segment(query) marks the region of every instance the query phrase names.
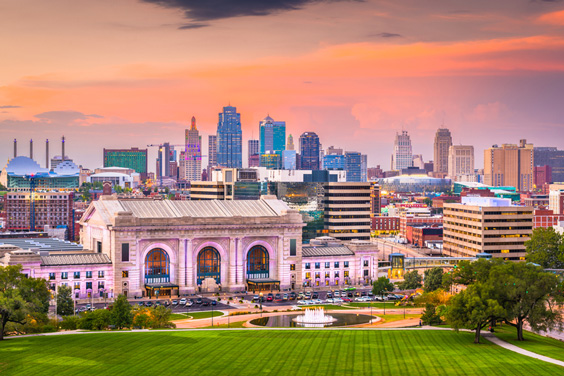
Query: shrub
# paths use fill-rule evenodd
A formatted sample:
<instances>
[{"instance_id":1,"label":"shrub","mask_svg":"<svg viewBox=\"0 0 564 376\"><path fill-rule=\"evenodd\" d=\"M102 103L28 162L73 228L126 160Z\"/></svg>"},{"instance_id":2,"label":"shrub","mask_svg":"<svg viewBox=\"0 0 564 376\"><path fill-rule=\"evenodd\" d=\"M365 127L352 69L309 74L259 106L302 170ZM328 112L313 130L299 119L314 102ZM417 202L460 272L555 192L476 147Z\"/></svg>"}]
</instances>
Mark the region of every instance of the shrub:
<instances>
[{"instance_id":1,"label":"shrub","mask_svg":"<svg viewBox=\"0 0 564 376\"><path fill-rule=\"evenodd\" d=\"M65 316L64 315L63 320L60 324L60 328L66 330L76 330L79 326L81 320L80 316Z\"/></svg>"}]
</instances>

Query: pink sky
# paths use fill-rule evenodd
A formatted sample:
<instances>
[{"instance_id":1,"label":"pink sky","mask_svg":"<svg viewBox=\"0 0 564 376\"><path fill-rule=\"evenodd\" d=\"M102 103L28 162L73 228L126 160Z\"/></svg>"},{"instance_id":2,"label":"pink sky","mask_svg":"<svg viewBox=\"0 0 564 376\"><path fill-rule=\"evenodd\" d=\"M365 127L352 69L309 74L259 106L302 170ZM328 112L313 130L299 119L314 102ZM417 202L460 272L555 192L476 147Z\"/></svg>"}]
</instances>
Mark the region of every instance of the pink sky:
<instances>
[{"instance_id":1,"label":"pink sky","mask_svg":"<svg viewBox=\"0 0 564 376\"><path fill-rule=\"evenodd\" d=\"M455 144L472 144L476 148L477 167L482 167L483 149L495 143L516 143L523 137L536 145L561 147L564 134L564 2L523 0L471 1L416 1L313 1L303 0L263 2L247 0L216 9L206 9L206 3L193 0L51 1L27 0L0 0L0 39L2 43L2 68L0 74L0 163L11 157L13 137L19 139L19 154L28 154L29 138L35 139L35 153L43 165L44 139L51 139L51 155L58 151L54 143L63 133L67 139L67 154L78 163L90 168L101 166L103 147L128 147L168 141L180 144L191 117L195 115L207 150L207 135L216 132L217 114L225 104L235 105L242 115L245 162L247 138L258 138L258 122L267 115L287 122L287 131L297 139L304 130L317 132L324 147L332 145L367 153L370 165L388 169L395 131L405 129L411 134L414 152L432 160L432 144L435 130L443 124L451 130Z\"/></svg>"}]
</instances>

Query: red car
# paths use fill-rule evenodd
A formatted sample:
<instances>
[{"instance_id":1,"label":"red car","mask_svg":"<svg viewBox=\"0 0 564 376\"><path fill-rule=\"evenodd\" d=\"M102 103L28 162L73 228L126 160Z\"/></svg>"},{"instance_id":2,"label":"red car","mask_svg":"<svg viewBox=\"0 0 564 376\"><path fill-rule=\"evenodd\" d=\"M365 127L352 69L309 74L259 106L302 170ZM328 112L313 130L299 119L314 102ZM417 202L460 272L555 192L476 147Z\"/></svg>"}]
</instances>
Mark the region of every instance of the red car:
<instances>
[{"instance_id":1,"label":"red car","mask_svg":"<svg viewBox=\"0 0 564 376\"><path fill-rule=\"evenodd\" d=\"M351 299L347 297L342 297L341 300L342 298L343 302L352 302L352 299Z\"/></svg>"},{"instance_id":2,"label":"red car","mask_svg":"<svg viewBox=\"0 0 564 376\"><path fill-rule=\"evenodd\" d=\"M270 302L271 300L272 302L274 298L273 293L272 295L271 293L267 295L267 299L266 300Z\"/></svg>"}]
</instances>

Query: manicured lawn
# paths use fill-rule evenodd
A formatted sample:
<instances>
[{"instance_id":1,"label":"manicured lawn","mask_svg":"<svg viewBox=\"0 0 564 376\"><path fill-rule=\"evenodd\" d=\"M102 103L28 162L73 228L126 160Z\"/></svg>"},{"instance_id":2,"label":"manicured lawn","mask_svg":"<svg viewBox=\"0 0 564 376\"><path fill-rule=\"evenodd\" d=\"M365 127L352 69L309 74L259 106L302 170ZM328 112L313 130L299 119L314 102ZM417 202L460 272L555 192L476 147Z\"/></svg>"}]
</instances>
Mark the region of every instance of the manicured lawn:
<instances>
[{"instance_id":1,"label":"manicured lawn","mask_svg":"<svg viewBox=\"0 0 564 376\"><path fill-rule=\"evenodd\" d=\"M229 326L226 324L217 325L205 327L202 329L212 329L210 328L216 329L235 328L244 328L243 324L248 321L246 320L242 321L232 322L230 322Z\"/></svg>"},{"instance_id":2,"label":"manicured lawn","mask_svg":"<svg viewBox=\"0 0 564 376\"><path fill-rule=\"evenodd\" d=\"M212 316L212 311L202 311L202 312L180 313L181 314L174 313L170 315L170 319L171 321L176 320L181 320L190 318L194 319L198 319L211 318ZM220 311L213 311L213 317L222 316L224 314Z\"/></svg>"},{"instance_id":3,"label":"manicured lawn","mask_svg":"<svg viewBox=\"0 0 564 376\"><path fill-rule=\"evenodd\" d=\"M347 306L356 307L370 307L382 309L384 308L389 309L402 309L405 307L401 306L396 306L394 302L352 302L347 304L349 305ZM407 310L416 308L420 307L408 306L406 308Z\"/></svg>"},{"instance_id":4,"label":"manicured lawn","mask_svg":"<svg viewBox=\"0 0 564 376\"><path fill-rule=\"evenodd\" d=\"M542 336L528 331L524 332L525 341L517 341L516 328L506 325L502 327L495 327L495 335L499 338L524 349L530 351L559 360L564 361L564 342L554 339Z\"/></svg>"},{"instance_id":5,"label":"manicured lawn","mask_svg":"<svg viewBox=\"0 0 564 376\"><path fill-rule=\"evenodd\" d=\"M382 318L384 323L394 322L397 321L404 320L404 316L403 314L383 315L378 314L378 316ZM405 319L416 318L418 318L422 315L418 314L405 314Z\"/></svg>"},{"instance_id":6,"label":"manicured lawn","mask_svg":"<svg viewBox=\"0 0 564 376\"><path fill-rule=\"evenodd\" d=\"M448 331L305 330L203 330L205 331L125 332L48 336L11 339L0 343L0 374L5 375L188 375L326 375L509 375L513 376L550 375L563 374L564 368L511 352L490 343L473 345L473 333L457 333Z\"/></svg>"}]
</instances>

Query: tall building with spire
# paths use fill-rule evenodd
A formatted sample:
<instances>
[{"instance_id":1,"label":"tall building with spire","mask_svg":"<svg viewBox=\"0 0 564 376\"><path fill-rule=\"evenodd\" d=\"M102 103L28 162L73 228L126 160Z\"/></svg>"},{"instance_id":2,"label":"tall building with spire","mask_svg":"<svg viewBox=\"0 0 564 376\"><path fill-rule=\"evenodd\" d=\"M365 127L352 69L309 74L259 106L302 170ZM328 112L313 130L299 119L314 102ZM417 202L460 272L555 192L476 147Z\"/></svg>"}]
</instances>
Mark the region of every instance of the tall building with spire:
<instances>
[{"instance_id":1,"label":"tall building with spire","mask_svg":"<svg viewBox=\"0 0 564 376\"><path fill-rule=\"evenodd\" d=\"M185 149L181 169L181 174L187 181L197 181L201 180L202 167L201 138L197 129L195 117L192 117L190 129L186 129L185 134Z\"/></svg>"},{"instance_id":2,"label":"tall building with spire","mask_svg":"<svg viewBox=\"0 0 564 376\"><path fill-rule=\"evenodd\" d=\"M295 150L293 139L293 137L290 133L287 139L287 145L286 150Z\"/></svg>"},{"instance_id":3,"label":"tall building with spire","mask_svg":"<svg viewBox=\"0 0 564 376\"><path fill-rule=\"evenodd\" d=\"M443 128L439 128L435 134L434 147L434 163L433 172L437 175L442 175L446 176L448 173L448 169L449 149L452 145L452 138L449 129Z\"/></svg>"},{"instance_id":4,"label":"tall building with spire","mask_svg":"<svg viewBox=\"0 0 564 376\"><path fill-rule=\"evenodd\" d=\"M240 114L237 111L236 107L230 106L223 107L223 112L219 113L219 117L217 131L217 164L222 167L229 168L242 168L242 134Z\"/></svg>"},{"instance_id":5,"label":"tall building with spire","mask_svg":"<svg viewBox=\"0 0 564 376\"><path fill-rule=\"evenodd\" d=\"M412 150L411 140L409 135L407 131L402 131L401 134L397 133L396 134L394 145L394 150L392 156L392 162L391 169L398 171L412 167L413 163Z\"/></svg>"}]
</instances>

